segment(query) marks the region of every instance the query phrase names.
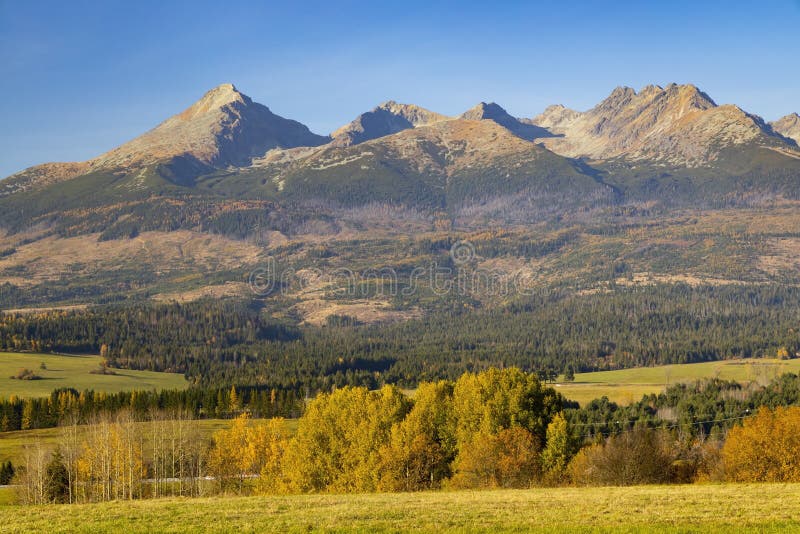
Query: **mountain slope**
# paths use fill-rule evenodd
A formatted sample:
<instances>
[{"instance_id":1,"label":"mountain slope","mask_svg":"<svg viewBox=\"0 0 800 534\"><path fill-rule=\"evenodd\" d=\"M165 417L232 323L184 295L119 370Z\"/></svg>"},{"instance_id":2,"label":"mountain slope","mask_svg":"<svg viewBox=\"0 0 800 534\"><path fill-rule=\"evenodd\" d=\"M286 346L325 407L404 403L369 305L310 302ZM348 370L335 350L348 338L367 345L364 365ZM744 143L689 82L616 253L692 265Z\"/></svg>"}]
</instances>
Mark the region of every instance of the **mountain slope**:
<instances>
[{"instance_id":1,"label":"mountain slope","mask_svg":"<svg viewBox=\"0 0 800 534\"><path fill-rule=\"evenodd\" d=\"M50 164L30 168L0 183L0 228L13 233L39 225L66 236L99 231L110 239L147 230L194 229L207 223L203 217L225 211L226 226L236 227L235 235L247 235L247 223L289 231L314 218L327 217L327 225L352 208L380 204L409 209L423 218L448 214L453 222L487 215L525 223L559 215L558 210L579 207L588 210L631 201L664 206L731 205L765 198L800 198L800 148L759 118L731 105L719 106L707 95L692 85L647 86L639 92L621 87L589 111L580 112L553 105L532 120L516 119L497 104L483 102L454 119L414 105L385 102L327 137L313 134L302 124L278 116L226 83L206 93L199 101L138 138L87 162ZM776 126L791 130L791 117ZM270 213L258 211L268 205Z\"/></svg>"},{"instance_id":2,"label":"mountain slope","mask_svg":"<svg viewBox=\"0 0 800 534\"><path fill-rule=\"evenodd\" d=\"M270 258L289 271L303 272L311 268L353 270L386 266L408 275L417 265L446 264L456 238L471 241L483 272L521 273L560 289L596 291L599 298L617 284L674 283L797 282L800 223L795 214L800 198L800 158L796 145L774 132L790 121L772 126L734 106L719 106L694 86L647 87L638 93L623 87L586 113L554 105L532 120L516 119L496 104L480 104L459 117L451 118L415 106L386 102L328 137L316 136L299 123L281 118L227 85L212 90L197 103L133 141L87 162L35 166L0 183L0 304L18 306L148 299L156 295L252 293L247 287L249 273ZM324 322L326 313L371 321L375 317L414 316L432 303L429 292L396 302L363 286L359 295L339 293L332 285L287 281L288 299L266 300L272 311L300 320ZM494 305L506 296L487 292L485 296L466 295L440 306L451 311Z\"/></svg>"},{"instance_id":3,"label":"mountain slope","mask_svg":"<svg viewBox=\"0 0 800 534\"><path fill-rule=\"evenodd\" d=\"M405 130L449 119L445 116L414 105L402 104L392 101L388 101L367 112L362 114L351 122L332 133L333 144L337 146L349 146L396 133Z\"/></svg>"},{"instance_id":4,"label":"mountain slope","mask_svg":"<svg viewBox=\"0 0 800 534\"><path fill-rule=\"evenodd\" d=\"M492 120L473 120L460 119L436 122L344 148L333 145L316 150L308 157L296 160L287 167L276 166L263 169L284 195L294 198L310 198L345 205L379 202L400 203L422 208L457 210L467 205L506 195L529 194L562 194L565 198L571 196L575 202L599 191L610 192L606 186L598 182L579 165L521 138Z\"/></svg>"}]
</instances>

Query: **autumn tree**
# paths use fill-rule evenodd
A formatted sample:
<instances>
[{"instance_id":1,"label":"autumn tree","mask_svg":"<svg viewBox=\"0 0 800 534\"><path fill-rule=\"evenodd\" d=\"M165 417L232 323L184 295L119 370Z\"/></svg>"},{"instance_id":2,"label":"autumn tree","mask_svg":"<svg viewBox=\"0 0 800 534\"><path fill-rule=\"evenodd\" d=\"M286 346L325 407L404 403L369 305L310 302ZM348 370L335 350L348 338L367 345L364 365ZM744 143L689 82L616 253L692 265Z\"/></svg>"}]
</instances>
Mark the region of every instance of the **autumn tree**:
<instances>
[{"instance_id":1,"label":"autumn tree","mask_svg":"<svg viewBox=\"0 0 800 534\"><path fill-rule=\"evenodd\" d=\"M286 458L285 471L289 490L304 492L337 491L341 492L376 491L380 478L379 466L381 462L380 449L389 443L393 425L402 421L411 406L408 398L396 387L386 386L377 392L361 387L345 387L328 394L321 394L310 403L304 415L299 422L297 433L290 443Z\"/></svg>"},{"instance_id":2,"label":"autumn tree","mask_svg":"<svg viewBox=\"0 0 800 534\"><path fill-rule=\"evenodd\" d=\"M545 481L550 484L558 484L563 481L568 463L577 447L575 447L574 440L570 434L567 422L562 414L557 414L548 425L546 435L546 444L541 456L543 473Z\"/></svg>"},{"instance_id":3,"label":"autumn tree","mask_svg":"<svg viewBox=\"0 0 800 534\"><path fill-rule=\"evenodd\" d=\"M204 474L203 463L205 447L196 421L191 420L191 414L184 410L173 410L168 412L154 411L150 413L149 427L151 456L150 467L152 482L151 487L153 496L172 494L185 495L199 495L201 487L197 479Z\"/></svg>"},{"instance_id":4,"label":"autumn tree","mask_svg":"<svg viewBox=\"0 0 800 534\"><path fill-rule=\"evenodd\" d=\"M541 475L540 448L538 438L520 426L513 426L501 430L496 434L479 433L474 435L471 442L462 445L454 466L455 473L450 483L451 488L524 488L529 487L539 480Z\"/></svg>"},{"instance_id":5,"label":"autumn tree","mask_svg":"<svg viewBox=\"0 0 800 534\"><path fill-rule=\"evenodd\" d=\"M33 443L24 447L22 464L18 471L17 476L18 482L20 486L18 494L21 501L26 504L42 504L47 502L46 489L46 470L49 457L49 453L38 440Z\"/></svg>"},{"instance_id":6,"label":"autumn tree","mask_svg":"<svg viewBox=\"0 0 800 534\"><path fill-rule=\"evenodd\" d=\"M234 420L230 428L217 431L213 437L213 444L207 455L207 467L209 474L215 478L222 491L232 490L242 493L245 489L245 483L248 479L258 477L257 488L263 492L273 492L283 487L281 473L283 457L288 438L285 421L279 418L263 421L253 421L248 414L242 414Z\"/></svg>"},{"instance_id":7,"label":"autumn tree","mask_svg":"<svg viewBox=\"0 0 800 534\"><path fill-rule=\"evenodd\" d=\"M264 494L277 493L285 490L286 484L283 471L284 465L284 458L290 435L287 429L286 421L282 418L272 418L258 425L255 429L254 436L251 443L258 455L256 465L259 470L259 476L256 486L258 492Z\"/></svg>"},{"instance_id":8,"label":"autumn tree","mask_svg":"<svg viewBox=\"0 0 800 534\"><path fill-rule=\"evenodd\" d=\"M379 466L380 480L377 488L382 491L414 491L438 487L451 473L451 463L455 456L455 422L453 412L453 382L441 381L433 383L421 383L415 395L413 408L403 420L392 426L390 441L379 450L380 462Z\"/></svg>"},{"instance_id":9,"label":"autumn tree","mask_svg":"<svg viewBox=\"0 0 800 534\"><path fill-rule=\"evenodd\" d=\"M475 432L494 434L503 429L519 425L533 434L541 444L545 439L547 426L554 415L562 410L563 398L551 388L543 386L535 376L514 368L500 370L493 368L478 374L466 373L456 382L454 390L454 406L456 422L456 436L459 443L468 443Z\"/></svg>"},{"instance_id":10,"label":"autumn tree","mask_svg":"<svg viewBox=\"0 0 800 534\"><path fill-rule=\"evenodd\" d=\"M250 445L250 416L245 413L235 418L229 428L216 431L213 437L213 445L208 452L206 462L209 473L217 482L221 490L225 491L231 489L241 492L247 477L256 473L254 465L253 449Z\"/></svg>"},{"instance_id":11,"label":"autumn tree","mask_svg":"<svg viewBox=\"0 0 800 534\"><path fill-rule=\"evenodd\" d=\"M774 410L762 406L754 417L744 420L742 426L735 427L730 430L722 450L722 456L726 478L731 481L744 482L800 482L800 407L779 407Z\"/></svg>"},{"instance_id":12,"label":"autumn tree","mask_svg":"<svg viewBox=\"0 0 800 534\"><path fill-rule=\"evenodd\" d=\"M539 456L548 425L555 414L561 411L564 399L551 388L543 387L536 377L515 368L501 370L492 368L480 374L466 373L456 382L453 397L457 455L455 463L454 485L461 487L488 486L528 486L540 477L541 471ZM512 469L518 469L518 475L513 475Z\"/></svg>"},{"instance_id":13,"label":"autumn tree","mask_svg":"<svg viewBox=\"0 0 800 534\"><path fill-rule=\"evenodd\" d=\"M81 482L79 486L84 499L92 501L106 501L114 499L132 499L141 495L141 481L146 473L143 455L143 436L137 429L129 413L121 412L114 420L109 416L102 416L86 427L86 433L77 462L77 476Z\"/></svg>"}]
</instances>

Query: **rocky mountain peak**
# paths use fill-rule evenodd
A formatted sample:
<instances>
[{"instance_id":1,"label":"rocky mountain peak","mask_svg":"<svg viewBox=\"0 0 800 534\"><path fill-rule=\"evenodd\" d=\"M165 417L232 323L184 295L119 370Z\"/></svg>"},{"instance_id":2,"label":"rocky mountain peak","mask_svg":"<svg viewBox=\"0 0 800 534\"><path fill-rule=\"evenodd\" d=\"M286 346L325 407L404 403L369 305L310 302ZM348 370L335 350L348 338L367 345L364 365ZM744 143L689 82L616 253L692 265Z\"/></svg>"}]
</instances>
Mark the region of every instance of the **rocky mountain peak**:
<instances>
[{"instance_id":1,"label":"rocky mountain peak","mask_svg":"<svg viewBox=\"0 0 800 534\"><path fill-rule=\"evenodd\" d=\"M581 113L575 110L568 108L561 104L549 105L542 113L529 120L529 123L540 126L549 130L554 133L561 133L563 128L579 117Z\"/></svg>"},{"instance_id":2,"label":"rocky mountain peak","mask_svg":"<svg viewBox=\"0 0 800 534\"><path fill-rule=\"evenodd\" d=\"M566 108L552 107L531 121L561 136L546 141L546 146L559 154L594 159L621 158L631 160L653 160L663 164L698 166L710 164L722 147L754 142L770 146L783 143L758 117L749 114L734 106L719 106L705 93L692 84L671 84L664 87L649 84L637 92L629 87L617 87L599 104L585 113L567 113Z\"/></svg>"},{"instance_id":3,"label":"rocky mountain peak","mask_svg":"<svg viewBox=\"0 0 800 534\"><path fill-rule=\"evenodd\" d=\"M487 103L482 102L468 110L457 118L464 120L490 120L502 126L519 137L530 141L537 138L548 137L551 135L547 130L528 121L523 121L512 116L503 108L499 105L493 102Z\"/></svg>"},{"instance_id":4,"label":"rocky mountain peak","mask_svg":"<svg viewBox=\"0 0 800 534\"><path fill-rule=\"evenodd\" d=\"M206 92L203 97L178 116L182 119L189 120L207 112L220 109L224 107L235 103L244 104L248 104L253 103L251 99L237 90L233 84L228 83L224 83Z\"/></svg>"},{"instance_id":5,"label":"rocky mountain peak","mask_svg":"<svg viewBox=\"0 0 800 534\"><path fill-rule=\"evenodd\" d=\"M800 116L796 113L792 113L785 116L778 120L771 123L770 124L774 131L784 136L793 140L800 145Z\"/></svg>"},{"instance_id":6,"label":"rocky mountain peak","mask_svg":"<svg viewBox=\"0 0 800 534\"><path fill-rule=\"evenodd\" d=\"M382 103L368 112L361 114L351 122L334 131L331 135L335 146L349 146L396 133L408 129L440 122L449 118L416 105L410 104L403 104L390 100Z\"/></svg>"},{"instance_id":7,"label":"rocky mountain peak","mask_svg":"<svg viewBox=\"0 0 800 534\"><path fill-rule=\"evenodd\" d=\"M300 146L317 146L329 141L328 137L315 135L305 126L272 113L267 107L254 102L246 95L238 91L233 84L224 83L208 91L198 100L183 111L167 119L150 131L88 162L95 169L114 169L129 170L159 163L169 164L178 158L180 167L191 173L201 172L210 167L224 167L232 165L246 165L254 158L273 148L290 148Z\"/></svg>"},{"instance_id":8,"label":"rocky mountain peak","mask_svg":"<svg viewBox=\"0 0 800 534\"><path fill-rule=\"evenodd\" d=\"M692 84L679 85L672 83L663 90L664 95L669 98L677 99L679 103L687 109L697 109L704 110L713 108L718 106L709 95L702 91Z\"/></svg>"},{"instance_id":9,"label":"rocky mountain peak","mask_svg":"<svg viewBox=\"0 0 800 534\"><path fill-rule=\"evenodd\" d=\"M459 118L467 120L493 120L499 123L501 121L506 121L509 119L516 120L506 112L506 110L494 102L489 103L481 102L463 113Z\"/></svg>"}]
</instances>

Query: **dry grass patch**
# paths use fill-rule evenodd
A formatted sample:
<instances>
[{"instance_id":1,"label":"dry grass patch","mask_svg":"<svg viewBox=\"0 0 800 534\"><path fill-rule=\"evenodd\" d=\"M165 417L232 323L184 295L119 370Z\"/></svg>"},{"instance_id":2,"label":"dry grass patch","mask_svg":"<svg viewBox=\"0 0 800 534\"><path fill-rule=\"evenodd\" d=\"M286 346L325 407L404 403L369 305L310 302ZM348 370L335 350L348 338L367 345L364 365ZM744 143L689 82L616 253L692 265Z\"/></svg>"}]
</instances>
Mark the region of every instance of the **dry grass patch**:
<instances>
[{"instance_id":1,"label":"dry grass patch","mask_svg":"<svg viewBox=\"0 0 800 534\"><path fill-rule=\"evenodd\" d=\"M304 323L319 326L325 324L329 316L336 315L354 317L357 321L368 324L403 321L422 316L419 309L406 310L393 310L388 302L376 300L364 300L345 302L337 302L320 299L311 299L296 304L293 308L301 314Z\"/></svg>"},{"instance_id":2,"label":"dry grass patch","mask_svg":"<svg viewBox=\"0 0 800 534\"><path fill-rule=\"evenodd\" d=\"M248 243L225 238L221 236L182 230L173 232L145 232L133 239L98 241L98 234L93 234L67 238L50 237L19 247L14 254L0 259L0 271L17 267L24 267L27 273L17 282L26 287L42 281L59 279L66 272L84 275L136 265L155 265L162 272L188 268L205 269L235 269L244 264L256 264L264 252L262 248Z\"/></svg>"}]
</instances>

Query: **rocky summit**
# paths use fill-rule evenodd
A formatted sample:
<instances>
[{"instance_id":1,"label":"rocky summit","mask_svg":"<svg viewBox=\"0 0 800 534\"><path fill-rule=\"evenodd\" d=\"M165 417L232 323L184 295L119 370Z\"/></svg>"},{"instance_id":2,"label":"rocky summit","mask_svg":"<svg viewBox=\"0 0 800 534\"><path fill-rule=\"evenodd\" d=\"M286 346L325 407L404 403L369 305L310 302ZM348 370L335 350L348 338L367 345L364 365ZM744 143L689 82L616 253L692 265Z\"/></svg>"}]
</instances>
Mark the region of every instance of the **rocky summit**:
<instances>
[{"instance_id":1,"label":"rocky summit","mask_svg":"<svg viewBox=\"0 0 800 534\"><path fill-rule=\"evenodd\" d=\"M800 116L796 113L791 113L774 122L770 123L775 132L793 140L798 143L800 143Z\"/></svg>"},{"instance_id":2,"label":"rocky summit","mask_svg":"<svg viewBox=\"0 0 800 534\"><path fill-rule=\"evenodd\" d=\"M733 146L753 145L778 150L792 149L791 146L774 134L761 118L750 114L733 105L718 106L709 96L694 86L671 84L664 88L652 84L638 91L628 87L619 87L594 108L582 113L559 107L551 107L533 120L534 124L549 128L556 136L544 142L549 149L566 156L602 160L614 158L675 166L698 167L714 165L722 149Z\"/></svg>"}]
</instances>

